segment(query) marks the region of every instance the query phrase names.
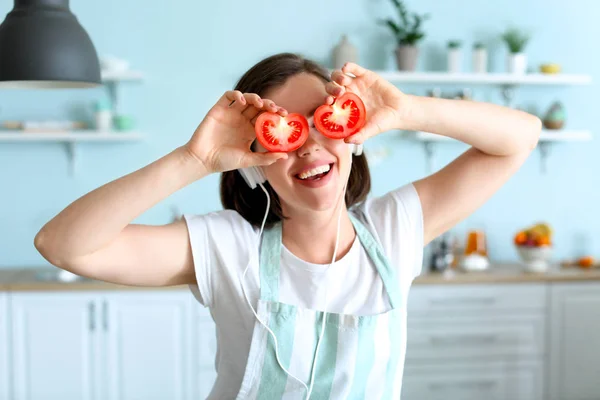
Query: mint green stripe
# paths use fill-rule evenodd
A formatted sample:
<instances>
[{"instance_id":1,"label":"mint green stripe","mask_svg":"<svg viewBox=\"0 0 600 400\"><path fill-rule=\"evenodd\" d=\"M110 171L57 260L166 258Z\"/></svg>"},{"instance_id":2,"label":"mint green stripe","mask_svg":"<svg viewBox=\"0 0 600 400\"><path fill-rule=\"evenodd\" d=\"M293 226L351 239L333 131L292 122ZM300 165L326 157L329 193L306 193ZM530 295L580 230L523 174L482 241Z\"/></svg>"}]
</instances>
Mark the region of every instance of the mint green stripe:
<instances>
[{"instance_id":1,"label":"mint green stripe","mask_svg":"<svg viewBox=\"0 0 600 400\"><path fill-rule=\"evenodd\" d=\"M403 302L400 294L399 281L396 272L396 268L389 263L382 248L365 226L356 218L350 213L350 217L358 237L365 250L376 267L378 272L381 277L393 308L400 308Z\"/></svg>"},{"instance_id":2,"label":"mint green stripe","mask_svg":"<svg viewBox=\"0 0 600 400\"><path fill-rule=\"evenodd\" d=\"M402 333L402 324L403 322L401 310L392 310L389 314L389 322L390 348L390 355L387 367L385 381L385 389L383 399L391 399L393 394L394 385L400 356L402 339L401 335Z\"/></svg>"},{"instance_id":3,"label":"mint green stripe","mask_svg":"<svg viewBox=\"0 0 600 400\"><path fill-rule=\"evenodd\" d=\"M269 333L265 352L265 356L258 394L258 399L272 400L280 400L284 393L287 381L287 373L282 369L277 361L275 350L275 343ZM283 366L287 369L289 368L294 342L296 311L295 307L279 305L276 309L272 310L269 322L269 327L276 336L278 344L279 358Z\"/></svg>"},{"instance_id":4,"label":"mint green stripe","mask_svg":"<svg viewBox=\"0 0 600 400\"><path fill-rule=\"evenodd\" d=\"M337 351L338 346L339 316L336 314L328 314L325 329L319 350L314 379L313 391L311 397L315 399L330 399L336 367ZM321 326L323 314L321 312L321 317L318 324L319 328L317 335L317 339L321 332ZM346 368L345 364L339 367Z\"/></svg>"},{"instance_id":5,"label":"mint green stripe","mask_svg":"<svg viewBox=\"0 0 600 400\"><path fill-rule=\"evenodd\" d=\"M263 232L263 239L261 244L260 261L260 281L261 299L265 301L279 301L279 271L281 251L281 224L279 223L271 228Z\"/></svg>"},{"instance_id":6,"label":"mint green stripe","mask_svg":"<svg viewBox=\"0 0 600 400\"><path fill-rule=\"evenodd\" d=\"M372 369L374 362L374 353L375 325L376 319L361 319L358 331L358 345L354 375L352 385L352 389L348 398L352 400L361 400L368 398L365 394L368 377Z\"/></svg>"}]
</instances>

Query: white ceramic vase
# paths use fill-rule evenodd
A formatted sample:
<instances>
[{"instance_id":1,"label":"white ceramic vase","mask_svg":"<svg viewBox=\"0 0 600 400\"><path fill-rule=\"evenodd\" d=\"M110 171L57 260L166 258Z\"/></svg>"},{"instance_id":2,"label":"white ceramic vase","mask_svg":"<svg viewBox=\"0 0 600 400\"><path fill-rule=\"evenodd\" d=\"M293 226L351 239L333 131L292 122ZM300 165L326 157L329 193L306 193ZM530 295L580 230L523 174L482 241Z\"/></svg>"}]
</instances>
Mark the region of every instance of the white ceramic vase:
<instances>
[{"instance_id":1,"label":"white ceramic vase","mask_svg":"<svg viewBox=\"0 0 600 400\"><path fill-rule=\"evenodd\" d=\"M488 56L486 48L479 48L474 50L472 56L472 69L474 73L487 73Z\"/></svg>"},{"instance_id":2,"label":"white ceramic vase","mask_svg":"<svg viewBox=\"0 0 600 400\"><path fill-rule=\"evenodd\" d=\"M343 35L340 41L333 50L333 63L334 69L338 69L342 68L345 63L350 62L358 63L358 51L356 47L349 42L347 35Z\"/></svg>"},{"instance_id":3,"label":"white ceramic vase","mask_svg":"<svg viewBox=\"0 0 600 400\"><path fill-rule=\"evenodd\" d=\"M460 48L449 48L447 54L447 68L449 73L457 73L461 72L462 52Z\"/></svg>"},{"instance_id":4,"label":"white ceramic vase","mask_svg":"<svg viewBox=\"0 0 600 400\"><path fill-rule=\"evenodd\" d=\"M509 53L507 56L507 72L514 74L525 74L527 70L527 58L526 54L522 53Z\"/></svg>"}]
</instances>

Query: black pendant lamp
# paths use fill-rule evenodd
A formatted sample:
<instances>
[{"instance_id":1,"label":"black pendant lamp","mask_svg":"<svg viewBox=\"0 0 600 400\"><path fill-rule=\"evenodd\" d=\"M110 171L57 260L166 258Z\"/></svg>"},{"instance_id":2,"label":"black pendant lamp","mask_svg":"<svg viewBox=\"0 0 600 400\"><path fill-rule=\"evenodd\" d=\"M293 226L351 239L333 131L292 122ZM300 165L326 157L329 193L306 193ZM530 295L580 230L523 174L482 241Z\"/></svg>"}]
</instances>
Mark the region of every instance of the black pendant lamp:
<instances>
[{"instance_id":1,"label":"black pendant lamp","mask_svg":"<svg viewBox=\"0 0 600 400\"><path fill-rule=\"evenodd\" d=\"M101 84L101 75L98 57L92 41L69 8L69 0L14 0L14 7L0 26L0 88L89 88Z\"/></svg>"}]
</instances>

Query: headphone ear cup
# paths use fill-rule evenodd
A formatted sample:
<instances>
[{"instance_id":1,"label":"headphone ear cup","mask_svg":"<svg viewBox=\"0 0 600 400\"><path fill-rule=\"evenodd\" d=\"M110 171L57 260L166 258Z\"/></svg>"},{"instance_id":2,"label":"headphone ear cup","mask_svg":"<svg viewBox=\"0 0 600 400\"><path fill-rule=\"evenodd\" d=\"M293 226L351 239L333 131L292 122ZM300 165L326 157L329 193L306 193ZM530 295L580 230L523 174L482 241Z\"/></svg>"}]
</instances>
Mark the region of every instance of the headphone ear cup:
<instances>
[{"instance_id":1,"label":"headphone ear cup","mask_svg":"<svg viewBox=\"0 0 600 400\"><path fill-rule=\"evenodd\" d=\"M358 156L362 154L363 152L363 144L352 144L350 145L351 149L351 153Z\"/></svg>"},{"instance_id":2,"label":"headphone ear cup","mask_svg":"<svg viewBox=\"0 0 600 400\"><path fill-rule=\"evenodd\" d=\"M267 180L261 168L259 167L250 167L238 169L238 171L251 189L255 189L258 185L263 183Z\"/></svg>"}]
</instances>

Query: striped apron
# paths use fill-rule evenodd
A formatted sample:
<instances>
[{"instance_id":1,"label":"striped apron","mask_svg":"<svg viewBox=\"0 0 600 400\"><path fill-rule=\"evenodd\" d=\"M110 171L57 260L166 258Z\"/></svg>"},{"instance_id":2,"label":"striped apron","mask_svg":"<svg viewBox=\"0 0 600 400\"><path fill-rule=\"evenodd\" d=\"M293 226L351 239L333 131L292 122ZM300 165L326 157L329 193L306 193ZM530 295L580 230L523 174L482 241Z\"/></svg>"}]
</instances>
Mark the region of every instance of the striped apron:
<instances>
[{"instance_id":1,"label":"striped apron","mask_svg":"<svg viewBox=\"0 0 600 400\"><path fill-rule=\"evenodd\" d=\"M361 222L350 216L358 237L382 279L392 307L390 311L381 314L365 316L326 313L326 324L315 367L314 383L310 399L399 399L400 395L406 342L406 316L405 299L401 294L397 274L386 258L379 244ZM279 302L279 270L281 251L281 223L264 232L260 255L260 297L257 308L258 317L273 331L277 339L279 358L283 366L292 374L309 386L317 342L321 332L323 312L299 307ZM237 399L258 399L262 400L281 399L306 399L307 393L306 388L282 370L276 359L273 339L264 326L257 321L254 327L249 355L242 384Z\"/></svg>"}]
</instances>

